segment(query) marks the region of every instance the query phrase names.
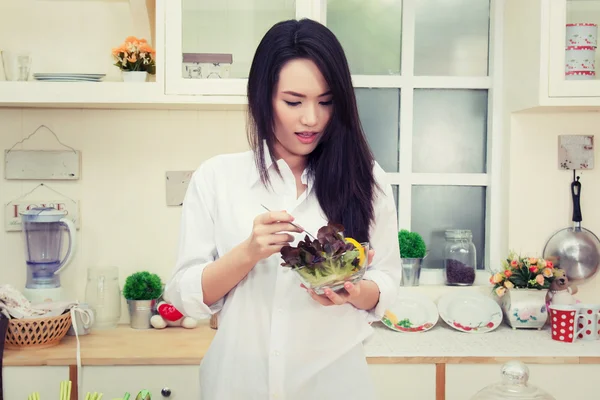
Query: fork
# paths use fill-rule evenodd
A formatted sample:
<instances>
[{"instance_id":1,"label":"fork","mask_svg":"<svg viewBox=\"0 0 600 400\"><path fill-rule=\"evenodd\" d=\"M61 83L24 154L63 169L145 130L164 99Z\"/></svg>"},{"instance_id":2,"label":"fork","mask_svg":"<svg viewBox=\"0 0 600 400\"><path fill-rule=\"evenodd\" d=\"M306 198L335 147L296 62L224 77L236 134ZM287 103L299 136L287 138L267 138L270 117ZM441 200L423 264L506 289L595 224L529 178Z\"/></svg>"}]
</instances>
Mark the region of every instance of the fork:
<instances>
[{"instance_id":1,"label":"fork","mask_svg":"<svg viewBox=\"0 0 600 400\"><path fill-rule=\"evenodd\" d=\"M307 234L314 240L317 240L317 238L313 236L310 232L306 231L305 229L298 225L292 222L289 222L290 224L299 229L300 229ZM271 210L262 204L260 205L266 210L270 212L271 212Z\"/></svg>"}]
</instances>

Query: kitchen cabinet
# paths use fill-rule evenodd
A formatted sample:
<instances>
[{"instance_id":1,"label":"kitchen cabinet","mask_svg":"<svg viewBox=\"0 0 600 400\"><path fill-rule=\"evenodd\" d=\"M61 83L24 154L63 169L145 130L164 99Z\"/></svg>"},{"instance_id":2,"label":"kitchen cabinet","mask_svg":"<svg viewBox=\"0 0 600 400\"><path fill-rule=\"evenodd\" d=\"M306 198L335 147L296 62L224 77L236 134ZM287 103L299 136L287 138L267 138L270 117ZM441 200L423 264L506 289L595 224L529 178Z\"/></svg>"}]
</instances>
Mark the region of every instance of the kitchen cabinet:
<instances>
[{"instance_id":1,"label":"kitchen cabinet","mask_svg":"<svg viewBox=\"0 0 600 400\"><path fill-rule=\"evenodd\" d=\"M165 6L165 93L171 95L218 96L212 98L219 102L245 102L247 79L255 50L263 36L272 25L282 20L306 17L314 17L314 8L319 6L319 1L271 0L236 1L217 2L210 0L169 0ZM191 66L194 71L187 69L188 61L183 56L191 54L225 54L233 59L231 63L227 62L229 71L220 75L221 79L194 78L197 67ZM208 64L204 64L199 67L206 70Z\"/></svg>"},{"instance_id":2,"label":"kitchen cabinet","mask_svg":"<svg viewBox=\"0 0 600 400\"><path fill-rule=\"evenodd\" d=\"M504 55L504 83L508 112L543 107L569 107L576 106L594 108L600 108L600 74L592 75L581 75L580 71L590 71L594 63L598 65L599 54L595 48L585 49L566 50L567 24L578 23L600 24L600 0L507 0L504 15ZM571 64L577 63L578 74L566 78L567 60ZM568 67L572 74L573 68Z\"/></svg>"},{"instance_id":3,"label":"kitchen cabinet","mask_svg":"<svg viewBox=\"0 0 600 400\"><path fill-rule=\"evenodd\" d=\"M150 391L153 399L200 399L200 388L199 383L200 367L192 365L154 365L108 366L83 366L82 371L82 376L80 393L84 395L88 392L102 392L105 399L121 398L127 391L134 397L142 388Z\"/></svg>"},{"instance_id":4,"label":"kitchen cabinet","mask_svg":"<svg viewBox=\"0 0 600 400\"><path fill-rule=\"evenodd\" d=\"M528 363L530 374L529 382L548 392L558 400L585 399L597 399L597 378L600 374L600 365L572 364L534 364ZM446 368L446 400L460 400L469 399L480 390L489 385L500 381L502 364L448 364Z\"/></svg>"},{"instance_id":5,"label":"kitchen cabinet","mask_svg":"<svg viewBox=\"0 0 600 400\"><path fill-rule=\"evenodd\" d=\"M140 390L145 389L151 393L153 399L171 399L175 400L190 399L200 399L199 374L199 366L185 365L146 365L142 366L83 366L82 371L82 379L80 393L84 395L88 392L102 392L105 399L121 398L125 392L129 392L133 398Z\"/></svg>"},{"instance_id":6,"label":"kitchen cabinet","mask_svg":"<svg viewBox=\"0 0 600 400\"><path fill-rule=\"evenodd\" d=\"M15 400L26 399L32 392L39 392L41 399L53 399L58 398L60 391L60 382L69 380L69 366L5 366L3 369L3 395L5 400Z\"/></svg>"},{"instance_id":7,"label":"kitchen cabinet","mask_svg":"<svg viewBox=\"0 0 600 400\"><path fill-rule=\"evenodd\" d=\"M372 378L377 390L377 400L395 400L399 399L408 400L436 399L436 369L435 364L369 364L369 370Z\"/></svg>"}]
</instances>

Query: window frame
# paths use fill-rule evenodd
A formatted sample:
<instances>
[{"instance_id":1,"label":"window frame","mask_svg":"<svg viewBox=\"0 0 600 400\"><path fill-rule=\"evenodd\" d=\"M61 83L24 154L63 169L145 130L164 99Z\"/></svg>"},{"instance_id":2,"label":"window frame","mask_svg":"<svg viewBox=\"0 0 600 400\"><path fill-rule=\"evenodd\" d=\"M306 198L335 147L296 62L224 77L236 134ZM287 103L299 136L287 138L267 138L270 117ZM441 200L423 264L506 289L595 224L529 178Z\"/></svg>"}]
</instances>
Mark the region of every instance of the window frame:
<instances>
[{"instance_id":1,"label":"window frame","mask_svg":"<svg viewBox=\"0 0 600 400\"><path fill-rule=\"evenodd\" d=\"M352 75L354 88L395 88L400 90L400 110L399 127L400 133L399 172L387 172L388 184L398 185L398 219L399 229L412 229L412 187L420 185L462 186L486 187L485 236L485 256L482 263L485 271L500 261L507 250L508 236L506 182L506 167L503 162L505 152L508 147L507 135L502 135L503 125L502 82L503 65L502 48L503 44L502 35L503 17L501 0L490 0L490 20L488 50L488 76L465 77L443 76L414 76L415 12L416 0L402 0L401 75L388 76L374 75ZM482 89L488 91L487 135L486 173L420 173L412 172L412 144L414 100L414 91L420 89ZM327 17L327 0L298 0L303 6L297 6L297 18L307 17L318 21L326 25Z\"/></svg>"}]
</instances>

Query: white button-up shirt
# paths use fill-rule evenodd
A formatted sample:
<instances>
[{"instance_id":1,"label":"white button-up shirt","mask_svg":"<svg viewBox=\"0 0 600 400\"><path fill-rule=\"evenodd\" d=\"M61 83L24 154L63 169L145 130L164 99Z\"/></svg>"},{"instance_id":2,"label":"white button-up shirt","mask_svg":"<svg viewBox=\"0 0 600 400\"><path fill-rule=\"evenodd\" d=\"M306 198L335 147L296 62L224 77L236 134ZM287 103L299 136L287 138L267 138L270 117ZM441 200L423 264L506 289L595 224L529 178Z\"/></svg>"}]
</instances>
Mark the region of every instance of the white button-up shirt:
<instances>
[{"instance_id":1,"label":"white button-up shirt","mask_svg":"<svg viewBox=\"0 0 600 400\"><path fill-rule=\"evenodd\" d=\"M198 319L203 319L220 310L218 331L201 365L200 381L202 400L260 400L271 399L304 400L320 399L367 400L375 398L361 343L373 332L369 322L379 320L396 297L402 273L399 247L396 209L390 185L385 182L385 173L378 164L374 168L375 176L383 191L378 191L374 205L375 221L370 232L370 244L375 253L371 268L365 274L365 279L376 282L380 291L379 303L372 311L359 310L350 304L323 306L312 299L301 286L294 272L280 265L282 261L279 252L261 261L225 297L209 307L204 303L201 280L203 271L206 266L235 247L250 235L254 218L265 211L261 204L273 210L285 210L295 217L296 222L314 235L327 221L305 172L301 178L308 188L298 199L295 178L284 160L277 160L283 178L274 171L270 158L266 157L273 187L270 191L261 183L252 152L220 155L206 161L195 171L184 200L182 215L179 252L174 273L165 289L165 295L185 315ZM305 235L293 233L296 245Z\"/></svg>"}]
</instances>

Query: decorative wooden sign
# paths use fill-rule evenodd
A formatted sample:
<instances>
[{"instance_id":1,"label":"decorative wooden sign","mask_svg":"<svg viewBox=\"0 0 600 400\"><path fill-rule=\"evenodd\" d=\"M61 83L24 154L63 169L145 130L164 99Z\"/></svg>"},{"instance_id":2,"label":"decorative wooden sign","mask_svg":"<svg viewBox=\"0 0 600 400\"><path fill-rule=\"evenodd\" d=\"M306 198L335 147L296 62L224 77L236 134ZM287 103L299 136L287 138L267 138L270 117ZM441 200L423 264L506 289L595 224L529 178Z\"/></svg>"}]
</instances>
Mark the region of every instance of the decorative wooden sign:
<instances>
[{"instance_id":1,"label":"decorative wooden sign","mask_svg":"<svg viewBox=\"0 0 600 400\"><path fill-rule=\"evenodd\" d=\"M67 150L13 150L5 150L5 178L8 180L76 180L80 178L81 153L79 151Z\"/></svg>"},{"instance_id":2,"label":"decorative wooden sign","mask_svg":"<svg viewBox=\"0 0 600 400\"><path fill-rule=\"evenodd\" d=\"M558 155L559 169L576 170L585 170L594 168L594 135L559 135L559 148Z\"/></svg>"},{"instance_id":3,"label":"decorative wooden sign","mask_svg":"<svg viewBox=\"0 0 600 400\"><path fill-rule=\"evenodd\" d=\"M189 184L194 171L166 171L166 203L170 206L181 206L183 202Z\"/></svg>"},{"instance_id":4,"label":"decorative wooden sign","mask_svg":"<svg viewBox=\"0 0 600 400\"><path fill-rule=\"evenodd\" d=\"M5 231L20 231L22 228L20 213L35 207L51 207L58 210L62 210L67 212L66 217L74 223L78 230L80 226L79 209L79 201L75 201L70 199L63 199L59 200L42 200L38 201L30 200L25 200L13 201L5 205Z\"/></svg>"}]
</instances>

